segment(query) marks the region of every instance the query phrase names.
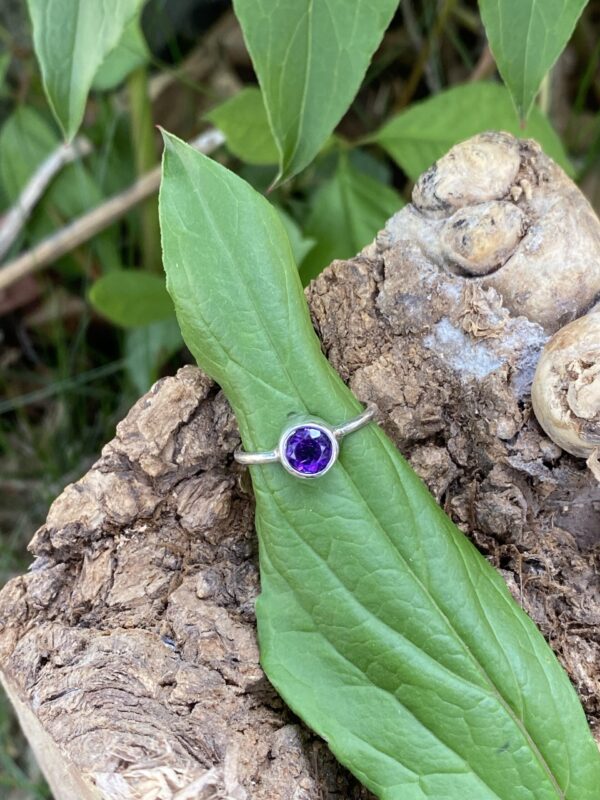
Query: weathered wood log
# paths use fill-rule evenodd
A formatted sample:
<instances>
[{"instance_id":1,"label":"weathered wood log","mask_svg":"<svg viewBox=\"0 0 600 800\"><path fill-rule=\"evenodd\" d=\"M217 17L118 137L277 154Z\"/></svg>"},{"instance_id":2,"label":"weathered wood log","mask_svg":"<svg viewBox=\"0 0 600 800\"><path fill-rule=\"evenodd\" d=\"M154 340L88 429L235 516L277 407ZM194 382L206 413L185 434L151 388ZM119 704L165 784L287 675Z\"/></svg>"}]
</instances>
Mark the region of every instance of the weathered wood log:
<instances>
[{"instance_id":1,"label":"weathered wood log","mask_svg":"<svg viewBox=\"0 0 600 800\"><path fill-rule=\"evenodd\" d=\"M249 477L231 460L238 438L234 418L219 388L191 365L162 380L132 408L92 469L58 498L30 546L35 559L30 572L11 581L0 594L0 676L57 800L179 800L190 799L306 800L371 797L283 705L260 671L252 605L259 590ZM600 487L583 461L566 454L542 432L530 410L530 383L544 341L559 325L584 313L600 294L600 225L579 191L535 144L492 133L455 148L417 183L412 204L391 219L385 231L354 260L334 262L306 292L327 356L361 400L377 402L383 425L448 512L505 577L516 598L539 625L572 678L594 729L600 731L600 593L599 589Z\"/></svg>"}]
</instances>

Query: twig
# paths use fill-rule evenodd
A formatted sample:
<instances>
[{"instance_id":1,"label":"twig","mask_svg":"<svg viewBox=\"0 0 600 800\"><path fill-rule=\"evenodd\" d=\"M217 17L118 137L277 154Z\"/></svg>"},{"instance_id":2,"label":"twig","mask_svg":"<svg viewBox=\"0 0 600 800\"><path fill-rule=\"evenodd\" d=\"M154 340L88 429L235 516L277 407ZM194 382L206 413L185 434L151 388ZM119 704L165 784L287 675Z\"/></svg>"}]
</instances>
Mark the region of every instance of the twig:
<instances>
[{"instance_id":1,"label":"twig","mask_svg":"<svg viewBox=\"0 0 600 800\"><path fill-rule=\"evenodd\" d=\"M496 65L494 57L488 44L486 44L483 49L479 59L468 79L469 82L474 82L486 79L492 75L496 69Z\"/></svg>"},{"instance_id":2,"label":"twig","mask_svg":"<svg viewBox=\"0 0 600 800\"><path fill-rule=\"evenodd\" d=\"M127 213L130 209L156 192L160 186L161 169L157 167L138 180L130 187L74 221L40 243L29 251L19 256L0 269L0 291L26 275L43 268L93 237ZM226 139L218 129L209 129L190 143L193 147L206 154L214 152Z\"/></svg>"},{"instance_id":3,"label":"twig","mask_svg":"<svg viewBox=\"0 0 600 800\"><path fill-rule=\"evenodd\" d=\"M3 216L0 226L0 259L6 254L22 230L35 207L53 178L68 164L89 154L92 150L92 146L88 139L80 137L69 144L62 144L48 156L36 170L23 189L14 206Z\"/></svg>"}]
</instances>

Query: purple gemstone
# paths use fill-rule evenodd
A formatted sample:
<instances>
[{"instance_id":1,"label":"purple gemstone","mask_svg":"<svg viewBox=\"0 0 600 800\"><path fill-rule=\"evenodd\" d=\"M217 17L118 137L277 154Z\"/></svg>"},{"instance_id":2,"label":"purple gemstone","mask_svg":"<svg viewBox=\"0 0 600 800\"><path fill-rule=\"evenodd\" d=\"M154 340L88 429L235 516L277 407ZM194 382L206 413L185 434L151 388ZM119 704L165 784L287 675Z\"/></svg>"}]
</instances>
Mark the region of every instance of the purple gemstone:
<instances>
[{"instance_id":1,"label":"purple gemstone","mask_svg":"<svg viewBox=\"0 0 600 800\"><path fill-rule=\"evenodd\" d=\"M319 475L330 465L334 454L333 445L330 438L324 431L317 427L308 425L295 428L285 442L285 458L289 466L295 471L304 475Z\"/></svg>"}]
</instances>

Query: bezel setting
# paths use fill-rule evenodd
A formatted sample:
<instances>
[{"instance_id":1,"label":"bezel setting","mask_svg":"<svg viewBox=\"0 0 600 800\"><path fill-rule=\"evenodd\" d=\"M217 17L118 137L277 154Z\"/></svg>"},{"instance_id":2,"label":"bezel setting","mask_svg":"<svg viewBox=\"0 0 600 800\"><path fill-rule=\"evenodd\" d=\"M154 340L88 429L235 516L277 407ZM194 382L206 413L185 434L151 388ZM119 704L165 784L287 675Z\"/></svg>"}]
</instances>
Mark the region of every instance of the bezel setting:
<instances>
[{"instance_id":1,"label":"bezel setting","mask_svg":"<svg viewBox=\"0 0 600 800\"><path fill-rule=\"evenodd\" d=\"M339 442L334 430L323 422L314 420L306 420L289 426L283 431L278 444L277 451L280 462L286 471L296 477L303 479L311 479L320 478L330 470L337 460L339 453ZM331 446L331 454L328 462L324 468L314 473L303 472L294 467L290 462L287 455L287 446L290 439L295 433L304 429L313 429L317 430L327 438Z\"/></svg>"},{"instance_id":2,"label":"bezel setting","mask_svg":"<svg viewBox=\"0 0 600 800\"><path fill-rule=\"evenodd\" d=\"M288 418L288 424L283 431L276 447L272 450L252 452L239 447L234 452L234 458L238 463L249 466L279 463L289 474L302 479L308 479L320 477L328 472L338 459L341 439L374 421L376 406L370 402L360 414L338 425L331 425L316 417L295 415L292 419ZM315 430L327 440L326 444L321 442L321 452L311 452L310 437L306 438L306 430ZM290 439L299 432L304 432L291 446ZM292 447L298 449L290 454ZM310 471L314 467L318 467L317 471ZM320 466L323 461L324 467Z\"/></svg>"}]
</instances>

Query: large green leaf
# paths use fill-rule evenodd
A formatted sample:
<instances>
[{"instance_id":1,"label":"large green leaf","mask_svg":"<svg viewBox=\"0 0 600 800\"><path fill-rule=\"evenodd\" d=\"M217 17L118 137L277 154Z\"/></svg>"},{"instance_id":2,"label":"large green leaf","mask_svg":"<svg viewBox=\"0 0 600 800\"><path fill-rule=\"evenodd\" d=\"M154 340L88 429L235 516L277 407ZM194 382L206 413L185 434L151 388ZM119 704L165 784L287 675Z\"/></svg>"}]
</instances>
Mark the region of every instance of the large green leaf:
<instances>
[{"instance_id":1,"label":"large green leaf","mask_svg":"<svg viewBox=\"0 0 600 800\"><path fill-rule=\"evenodd\" d=\"M481 13L491 49L500 72L511 93L520 116L525 119L528 115L543 78L554 64L570 38L579 17L587 4L587 0L479 0Z\"/></svg>"},{"instance_id":2,"label":"large green leaf","mask_svg":"<svg viewBox=\"0 0 600 800\"><path fill-rule=\"evenodd\" d=\"M257 609L262 663L269 678L293 710L326 740L335 754L375 793L388 800L598 800L600 758L573 687L538 630L511 597L502 579L447 517L383 432L373 423L344 440L339 463L317 481L299 481L275 464L252 467L262 586ZM234 408L246 450L273 448L289 415L309 412L336 424L357 414L359 404L323 356L311 322L288 240L275 208L239 178L173 137L166 137L160 210L167 281L185 341L201 366L219 382Z\"/></svg>"},{"instance_id":3,"label":"large green leaf","mask_svg":"<svg viewBox=\"0 0 600 800\"><path fill-rule=\"evenodd\" d=\"M90 289L89 298L92 305L98 312L117 325L126 328L144 326L173 316L173 305L165 287L163 277L134 269L112 271L97 280Z\"/></svg>"},{"instance_id":4,"label":"large green leaf","mask_svg":"<svg viewBox=\"0 0 600 800\"><path fill-rule=\"evenodd\" d=\"M509 93L505 87L491 82L476 82L455 87L414 105L387 122L370 140L378 142L413 180L447 151L451 146L480 132L496 129L508 131L519 137L536 139L548 154L570 173L572 169L560 140L548 120L538 108L533 109L528 125L524 128L520 126Z\"/></svg>"},{"instance_id":5,"label":"large green leaf","mask_svg":"<svg viewBox=\"0 0 600 800\"><path fill-rule=\"evenodd\" d=\"M404 205L403 200L393 188L356 169L345 154L341 154L335 174L317 191L306 226L306 233L318 242L303 262L301 268L301 277L305 285L335 258L347 258L353 256L369 243L390 217Z\"/></svg>"},{"instance_id":6,"label":"large green leaf","mask_svg":"<svg viewBox=\"0 0 600 800\"><path fill-rule=\"evenodd\" d=\"M44 86L49 103L67 139L71 139L77 131L82 120L88 93L98 69L107 56L118 44L128 23L133 19L141 6L143 0L27 0L33 28L34 47L41 69Z\"/></svg>"},{"instance_id":7,"label":"large green leaf","mask_svg":"<svg viewBox=\"0 0 600 800\"><path fill-rule=\"evenodd\" d=\"M357 93L373 54L380 42L398 4L397 0L254 0L234 0L234 6L262 89L268 117L279 150L280 180L291 177L310 163L344 114Z\"/></svg>"},{"instance_id":8,"label":"large green leaf","mask_svg":"<svg viewBox=\"0 0 600 800\"><path fill-rule=\"evenodd\" d=\"M271 131L262 97L261 91L254 87L246 87L237 94L209 112L206 117L225 134L227 148L236 156L249 164L270 165L278 163L278 150Z\"/></svg>"}]
</instances>

